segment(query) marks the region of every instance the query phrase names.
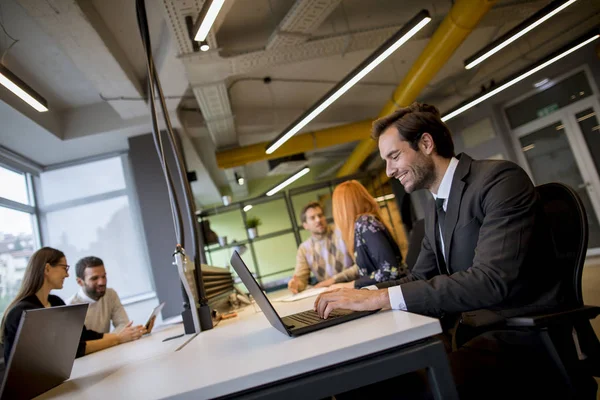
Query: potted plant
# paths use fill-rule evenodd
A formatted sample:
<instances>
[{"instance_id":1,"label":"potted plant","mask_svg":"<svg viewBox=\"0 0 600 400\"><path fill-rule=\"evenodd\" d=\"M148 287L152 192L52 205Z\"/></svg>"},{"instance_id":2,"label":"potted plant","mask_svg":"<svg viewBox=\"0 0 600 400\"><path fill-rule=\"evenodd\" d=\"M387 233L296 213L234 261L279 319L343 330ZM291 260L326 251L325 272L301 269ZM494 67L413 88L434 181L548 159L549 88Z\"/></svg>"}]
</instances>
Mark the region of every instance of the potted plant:
<instances>
[{"instance_id":1,"label":"potted plant","mask_svg":"<svg viewBox=\"0 0 600 400\"><path fill-rule=\"evenodd\" d=\"M258 217L254 216L247 218L246 222L248 230L248 235L250 239L255 239L258 235L257 226L261 225L261 221Z\"/></svg>"}]
</instances>

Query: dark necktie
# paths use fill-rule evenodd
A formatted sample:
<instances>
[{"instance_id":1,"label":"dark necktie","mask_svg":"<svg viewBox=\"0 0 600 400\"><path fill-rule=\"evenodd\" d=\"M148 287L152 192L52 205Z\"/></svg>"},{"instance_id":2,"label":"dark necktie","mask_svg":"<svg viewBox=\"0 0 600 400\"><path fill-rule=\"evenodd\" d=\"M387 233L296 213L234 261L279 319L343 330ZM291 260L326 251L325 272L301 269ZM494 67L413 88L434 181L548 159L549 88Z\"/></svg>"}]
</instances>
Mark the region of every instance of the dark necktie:
<instances>
[{"instance_id":1,"label":"dark necktie","mask_svg":"<svg viewBox=\"0 0 600 400\"><path fill-rule=\"evenodd\" d=\"M441 198L438 198L434 201L436 202L436 206L438 221L438 223L440 227L442 232L444 232L445 214L446 216L446 214L443 207L445 199Z\"/></svg>"},{"instance_id":2,"label":"dark necktie","mask_svg":"<svg viewBox=\"0 0 600 400\"><path fill-rule=\"evenodd\" d=\"M435 202L436 202L437 219L438 225L436 228L436 238L439 262L443 271L445 270L448 274L448 271L444 257L444 253L442 243L442 236L444 231L444 227L445 219L446 214L443 207L445 199L441 198L437 198Z\"/></svg>"}]
</instances>

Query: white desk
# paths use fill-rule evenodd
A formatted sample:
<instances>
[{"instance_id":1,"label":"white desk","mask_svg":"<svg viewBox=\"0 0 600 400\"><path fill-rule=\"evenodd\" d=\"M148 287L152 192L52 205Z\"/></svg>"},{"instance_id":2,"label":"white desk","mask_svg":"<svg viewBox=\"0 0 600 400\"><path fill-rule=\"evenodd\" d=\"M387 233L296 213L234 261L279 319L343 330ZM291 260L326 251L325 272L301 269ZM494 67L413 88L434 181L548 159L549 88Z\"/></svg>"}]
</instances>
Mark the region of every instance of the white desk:
<instances>
[{"instance_id":1,"label":"white desk","mask_svg":"<svg viewBox=\"0 0 600 400\"><path fill-rule=\"evenodd\" d=\"M58 387L39 396L35 399L48 399L54 397L54 391L59 390L62 398L77 398L80 392L105 378L127 364L140 362L167 353L173 353L178 348L194 337L194 335L188 335L163 342L167 338L179 335L184 333L183 324L167 326L155 328L151 334L143 337L137 341L123 344L76 359L73 368L70 379Z\"/></svg>"},{"instance_id":2,"label":"white desk","mask_svg":"<svg viewBox=\"0 0 600 400\"><path fill-rule=\"evenodd\" d=\"M88 379L81 385L68 382L46 393L41 399L59 398L102 399L141 398L145 399L178 398L206 399L237 394L282 381L314 375L314 371L341 371L340 367L360 358L360 369L369 367L369 357L379 357L377 353L386 352L382 357L397 353L397 348L430 337L442 332L438 320L401 311L384 311L295 338L288 337L271 326L261 312L255 312L252 305L241 311L238 318L222 321L216 328L199 334L179 351L160 351L158 355L134 361L130 359L117 370L111 366L114 361L110 355L93 358L89 355L89 363L101 363L115 371L93 379ZM411 368L396 362L390 377L412 370L428 367L433 359L440 359L445 379L449 372L442 344L429 341L425 345L427 353L421 366ZM282 316L312 308L314 297L290 303L272 303ZM82 377L84 369L79 361L74 368L74 375ZM146 346L142 340L131 344L131 348L141 346ZM110 350L118 353L121 346ZM403 355L406 349L399 349Z\"/></svg>"}]
</instances>

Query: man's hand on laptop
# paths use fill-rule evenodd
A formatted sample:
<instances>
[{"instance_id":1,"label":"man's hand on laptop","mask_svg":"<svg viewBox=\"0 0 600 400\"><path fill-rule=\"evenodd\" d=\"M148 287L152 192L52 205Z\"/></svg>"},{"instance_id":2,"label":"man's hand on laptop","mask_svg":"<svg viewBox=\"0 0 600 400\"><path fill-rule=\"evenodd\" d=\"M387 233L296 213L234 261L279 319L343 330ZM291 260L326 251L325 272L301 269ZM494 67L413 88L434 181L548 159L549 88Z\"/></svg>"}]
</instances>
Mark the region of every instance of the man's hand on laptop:
<instances>
[{"instance_id":1,"label":"man's hand on laptop","mask_svg":"<svg viewBox=\"0 0 600 400\"><path fill-rule=\"evenodd\" d=\"M314 304L314 309L320 317L326 319L333 310L338 309L343 309L357 311L377 310L378 309L389 307L390 303L388 292L387 290L361 290L344 288L325 292L320 294L317 298Z\"/></svg>"},{"instance_id":2,"label":"man's hand on laptop","mask_svg":"<svg viewBox=\"0 0 600 400\"><path fill-rule=\"evenodd\" d=\"M146 332L145 328L141 325L136 326L132 326L133 321L130 321L126 327L120 332L117 335L119 343L124 343L140 339L145 332Z\"/></svg>"}]
</instances>

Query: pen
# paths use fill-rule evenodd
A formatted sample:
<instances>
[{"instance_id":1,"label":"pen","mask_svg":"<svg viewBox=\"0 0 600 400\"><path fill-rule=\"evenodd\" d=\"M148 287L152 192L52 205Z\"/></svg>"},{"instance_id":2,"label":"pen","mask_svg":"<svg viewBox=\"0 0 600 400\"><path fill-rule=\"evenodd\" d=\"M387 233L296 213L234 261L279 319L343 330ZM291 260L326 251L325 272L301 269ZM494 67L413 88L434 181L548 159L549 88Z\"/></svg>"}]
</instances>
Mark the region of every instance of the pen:
<instances>
[{"instance_id":1,"label":"pen","mask_svg":"<svg viewBox=\"0 0 600 400\"><path fill-rule=\"evenodd\" d=\"M186 334L181 334L179 335L178 335L166 338L161 341L164 342L178 338L182 337Z\"/></svg>"}]
</instances>

